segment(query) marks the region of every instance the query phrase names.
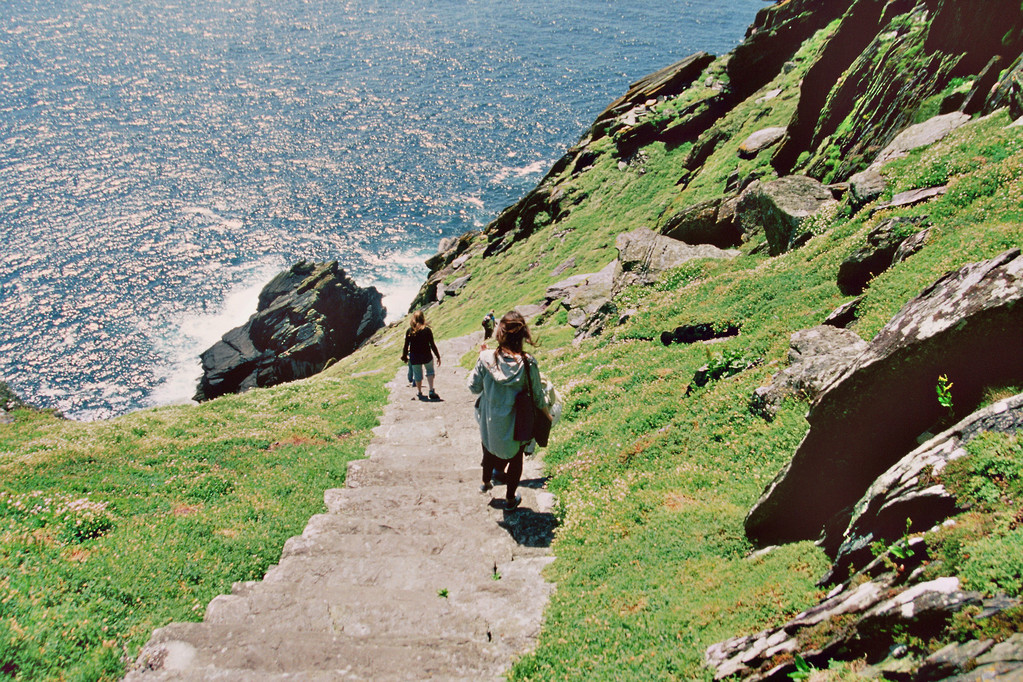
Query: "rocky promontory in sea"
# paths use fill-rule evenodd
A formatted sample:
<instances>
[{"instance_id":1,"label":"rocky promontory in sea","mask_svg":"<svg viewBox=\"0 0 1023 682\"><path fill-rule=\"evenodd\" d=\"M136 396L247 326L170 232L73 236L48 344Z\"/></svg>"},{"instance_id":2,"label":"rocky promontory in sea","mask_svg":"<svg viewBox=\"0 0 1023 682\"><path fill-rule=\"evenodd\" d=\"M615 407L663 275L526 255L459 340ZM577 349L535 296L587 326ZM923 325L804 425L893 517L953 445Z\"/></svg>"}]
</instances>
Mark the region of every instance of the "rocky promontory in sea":
<instances>
[{"instance_id":1,"label":"rocky promontory in sea","mask_svg":"<svg viewBox=\"0 0 1023 682\"><path fill-rule=\"evenodd\" d=\"M257 311L247 323L228 332L220 340L201 355L203 373L194 399L200 402L255 387L265 387L308 377L321 371L327 364L350 354L384 325L386 311L382 303L382 295L373 287L361 288L335 263L314 263L300 261L268 283L260 293Z\"/></svg>"}]
</instances>

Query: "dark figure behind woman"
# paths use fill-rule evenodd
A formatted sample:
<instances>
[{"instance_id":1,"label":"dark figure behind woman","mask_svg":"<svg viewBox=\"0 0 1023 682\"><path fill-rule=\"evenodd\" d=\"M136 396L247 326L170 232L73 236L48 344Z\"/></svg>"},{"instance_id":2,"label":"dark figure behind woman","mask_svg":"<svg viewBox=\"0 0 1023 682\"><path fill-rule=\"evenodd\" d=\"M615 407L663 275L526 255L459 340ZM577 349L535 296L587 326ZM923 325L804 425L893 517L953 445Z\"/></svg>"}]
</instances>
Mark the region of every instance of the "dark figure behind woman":
<instances>
[{"instance_id":1,"label":"dark figure behind woman","mask_svg":"<svg viewBox=\"0 0 1023 682\"><path fill-rule=\"evenodd\" d=\"M476 364L467 381L470 392L480 396L476 409L476 418L480 428L483 455L481 493L492 489L491 477L495 471L503 473L506 484L506 509L514 509L522 502L517 490L521 477L524 451L529 442L516 441L514 437L515 412L514 408L515 396L530 381L536 406L550 418L549 406L545 402L537 361L523 351L524 342L535 345L523 316L513 310L503 316L496 326L495 337L498 347L490 351L484 344Z\"/></svg>"}]
</instances>

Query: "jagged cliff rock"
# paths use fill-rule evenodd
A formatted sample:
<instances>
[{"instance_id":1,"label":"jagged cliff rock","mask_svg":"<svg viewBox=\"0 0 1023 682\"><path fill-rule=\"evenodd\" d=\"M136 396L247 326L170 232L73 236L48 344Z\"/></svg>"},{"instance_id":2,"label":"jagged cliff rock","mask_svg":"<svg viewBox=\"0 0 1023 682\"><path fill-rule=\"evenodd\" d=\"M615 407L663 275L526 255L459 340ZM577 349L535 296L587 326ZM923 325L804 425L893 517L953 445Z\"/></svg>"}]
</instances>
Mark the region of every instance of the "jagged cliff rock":
<instances>
[{"instance_id":1,"label":"jagged cliff rock","mask_svg":"<svg viewBox=\"0 0 1023 682\"><path fill-rule=\"evenodd\" d=\"M1023 430L1023 393L997 402L974 413L945 431L928 440L904 457L876 480L854 507L848 527L842 531L832 530L833 537L825 538L824 545L839 547L831 570L821 580L822 584L840 581L853 571L861 569L874 558L870 547L878 541L890 545L908 533L928 531L961 510L954 496L940 481L940 474L948 463L966 455L965 445L978 435L985 432L1013 433Z\"/></svg>"},{"instance_id":2,"label":"jagged cliff rock","mask_svg":"<svg viewBox=\"0 0 1023 682\"><path fill-rule=\"evenodd\" d=\"M847 527L851 508L876 478L915 447L918 436L946 417L941 406L932 398L939 374L953 377L957 382L956 408L960 417L980 403L984 389L1023 381L1023 258L1017 248L991 260L969 265L943 277L911 301L883 328L845 374L828 387L806 415L811 428L784 469L768 487L746 518L746 535L758 546L818 538L826 527ZM838 547L824 546L833 555Z\"/></svg>"},{"instance_id":3,"label":"jagged cliff rock","mask_svg":"<svg viewBox=\"0 0 1023 682\"><path fill-rule=\"evenodd\" d=\"M328 362L350 354L384 324L385 313L381 295L374 287L360 288L344 272L336 262L317 264L301 261L273 279L260 293L257 313L244 325L227 332L224 337L201 355L203 373L194 400L202 401L256 387L266 387L310 376L322 370Z\"/></svg>"},{"instance_id":4,"label":"jagged cliff rock","mask_svg":"<svg viewBox=\"0 0 1023 682\"><path fill-rule=\"evenodd\" d=\"M740 158L770 156L769 169L774 176L805 175L825 183L845 182L880 159L878 155L936 99L941 100L934 113L952 114L959 123L975 111L988 112L999 106L1009 106L1014 116L1023 115L1023 90L1019 57L1023 41L1023 8L1013 0L997 0L980 12L963 0L849 0L845 2L790 0L761 9L743 42L721 60L701 51L632 84L627 92L601 113L575 146L569 149L536 187L484 228L483 255L490 258L567 215L583 196L566 194L559 183L593 167L602 152L594 151L594 142L608 137L614 140L613 154L627 164L655 142L682 151L678 164L680 189L686 189L703 170L707 160L734 135L727 115L787 68L800 45L822 30L830 31L799 84L796 111L785 127L768 126L754 132L770 131L765 142L751 135L755 143L739 149ZM686 205L665 213L658 230L675 238L726 247L738 245L741 236L732 215L737 192L757 177L769 182L762 169L728 187L729 192L703 206ZM442 269L449 275L453 258L432 259L430 275L412 308L435 302ZM849 187L861 204L877 198L886 186L877 173L858 177ZM654 104L682 97L670 117L654 111Z\"/></svg>"}]
</instances>

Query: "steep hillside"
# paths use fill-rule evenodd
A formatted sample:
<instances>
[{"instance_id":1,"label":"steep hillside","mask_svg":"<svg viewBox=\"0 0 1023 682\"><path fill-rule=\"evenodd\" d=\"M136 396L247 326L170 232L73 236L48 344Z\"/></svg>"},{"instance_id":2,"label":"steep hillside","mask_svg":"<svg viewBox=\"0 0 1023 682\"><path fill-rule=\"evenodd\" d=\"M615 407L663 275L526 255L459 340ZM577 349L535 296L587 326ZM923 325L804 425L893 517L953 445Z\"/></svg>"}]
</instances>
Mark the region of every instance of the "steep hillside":
<instances>
[{"instance_id":1,"label":"steep hillside","mask_svg":"<svg viewBox=\"0 0 1023 682\"><path fill-rule=\"evenodd\" d=\"M999 413L1018 414L1010 398L1023 384L1019 264L1023 136L1011 123L1023 113L1019 92L1021 6L1002 2L979 14L964 2L790 2L765 7L741 47L721 58L697 54L636 83L602 115L537 188L483 229L443 247L418 298L435 325L452 333L470 332L486 310L533 304L543 342L540 358L565 393L566 416L545 459L564 509L551 576L559 584L540 649L515 669L520 678L699 678L737 674L752 679L783 679L832 665L837 675L940 679L974 666L963 653L942 668L927 657L949 642L972 642L984 652L1019 630L1019 562L995 560L1016 554L1020 447L1014 417L989 429L1006 435L954 441L972 454L953 470L990 471L990 505L961 490L941 497L941 511L895 505L902 517L881 519L873 528L851 510L873 481L923 440L993 403ZM829 593L834 601L865 584L888 599L913 589L946 607L929 610L926 624L889 618L880 625L848 606L776 629ZM1013 293L1002 308L987 300L991 318L961 316L953 302L973 295L933 284L949 272L1004 255L1005 279L986 264L951 278L972 283L982 269ZM918 339L899 330L918 328L930 304L953 325L977 332ZM798 462L815 444L852 456L854 476L826 458L807 465L819 475L800 478ZM808 339L825 320L847 350L819 349ZM719 249L693 257L671 245L677 240ZM956 532L928 533L934 525L961 514ZM937 485L940 466L930 461L921 480ZM973 549L984 552L984 568L970 566ZM858 605L863 613L882 608L879 598ZM846 416L825 427L829 409ZM911 298L932 291L898 317ZM899 347L882 348L901 333Z\"/></svg>"},{"instance_id":2,"label":"steep hillside","mask_svg":"<svg viewBox=\"0 0 1023 682\"><path fill-rule=\"evenodd\" d=\"M565 410L544 458L560 516L548 578L557 583L538 649L513 668L512 679L861 679L948 679L1016 670L1023 621L1022 448L1018 435L1023 349L1020 248L1023 243L1023 127L1011 125L1023 114L1020 61L1023 8L1014 0L976 4L963 0L783 0L762 9L743 44L724 57L696 54L635 83L599 117L534 190L483 229L442 245L416 303L442 338L476 331L484 312L526 305L541 342L536 356L562 392ZM2 538L7 579L0 578L0 638L14 654L0 662L3 675L53 677L46 651L112 675L120 654L132 658L147 627L187 616L194 603L266 568L273 549L255 550L259 518L220 521L223 507L263 491L238 484L203 493L163 475L160 462L204 472L203 480L230 480L242 470L236 455L260 460L269 451L286 477L292 452L359 442L398 363L401 328L388 328L357 352L310 380L185 408L145 412L97 425L62 425L48 417L15 411L16 422L0 432L4 489L22 497L67 484L65 462L101 462L131 478L131 496L117 497L120 480L91 473L73 485L93 502L112 500L112 524L70 543L0 498L0 514L23 524ZM96 587L119 555L137 562L150 555L167 568L133 590ZM206 577L210 537L252 558ZM97 623L60 635L68 619ZM97 589L116 609L95 606ZM322 479L306 472L302 490Z\"/></svg>"}]
</instances>

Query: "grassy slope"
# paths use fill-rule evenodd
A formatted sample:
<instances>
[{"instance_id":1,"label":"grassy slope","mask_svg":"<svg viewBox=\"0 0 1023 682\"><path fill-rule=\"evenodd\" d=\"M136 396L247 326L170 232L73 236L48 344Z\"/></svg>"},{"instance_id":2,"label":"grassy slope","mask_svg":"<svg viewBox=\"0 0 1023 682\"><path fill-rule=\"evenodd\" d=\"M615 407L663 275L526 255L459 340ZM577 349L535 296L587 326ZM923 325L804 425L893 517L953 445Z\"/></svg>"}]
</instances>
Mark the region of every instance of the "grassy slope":
<instances>
[{"instance_id":1,"label":"grassy slope","mask_svg":"<svg viewBox=\"0 0 1023 682\"><path fill-rule=\"evenodd\" d=\"M16 679L116 679L123 673L125 656L133 658L154 629L172 620L201 620L207 602L237 581L257 579L278 559L285 539L300 532L311 515L323 511L322 490L343 484L347 461L361 457L385 396L380 374L354 379L334 375L219 400L199 406L147 410L106 422L84 423L60 421L49 415L20 411L15 424L0 429L0 675Z\"/></svg>"},{"instance_id":2,"label":"grassy slope","mask_svg":"<svg viewBox=\"0 0 1023 682\"><path fill-rule=\"evenodd\" d=\"M563 312L546 315L538 326L541 364L562 390L566 413L545 456L561 515L549 577L558 583L537 650L515 665L514 679L705 679L701 652L714 641L774 624L817 600L824 558L814 546L802 542L749 561L741 524L746 511L803 437L805 404L790 402L770 424L746 410L749 394L782 366L791 332L817 324L844 299L834 283L839 264L886 215L842 210L817 224L818 236L793 253L774 258L746 253L733 261L693 263L667 274L657 286L623 292L619 307L638 309L630 321L576 347ZM343 482L345 461L360 455L385 396L382 384L397 368L396 330L387 330L371 345L312 380L187 407L144 411L108 422L77 425L23 411L14 426L0 427L0 512L7 524L0 540L0 674L25 679L113 679L155 627L174 619L200 619L204 603L235 581L258 577L310 515L322 510L321 491ZM540 301L555 266L574 256L577 267L561 276L598 270L613 258L616 234L656 222L662 211L717 194L736 163L735 148L749 132L787 120L805 61L801 56L795 69L764 89L781 88L784 95L764 103L751 98L720 123L736 136L714 154L682 194L675 184L687 145L671 151L656 143L645 149L646 161L620 171L605 139L596 165L575 178L557 179L575 204L568 216L495 258L473 257L465 266L474 276L462 294L428 311L429 321L442 338L475 331L484 311ZM854 330L869 339L909 299L946 271L1023 243L1023 146L1020 129L1006 130L1003 113L886 169L897 190L952 181L945 197L900 214L928 214L935 228L925 249L872 282ZM683 322L740 322L743 334L718 346L668 347L646 340ZM724 351L763 363L686 395L695 368ZM89 499L95 506L62 515L18 509L14 501L35 502L32 491ZM93 523L94 539L66 518Z\"/></svg>"}]
</instances>

